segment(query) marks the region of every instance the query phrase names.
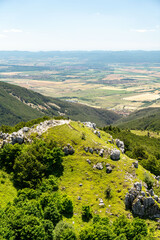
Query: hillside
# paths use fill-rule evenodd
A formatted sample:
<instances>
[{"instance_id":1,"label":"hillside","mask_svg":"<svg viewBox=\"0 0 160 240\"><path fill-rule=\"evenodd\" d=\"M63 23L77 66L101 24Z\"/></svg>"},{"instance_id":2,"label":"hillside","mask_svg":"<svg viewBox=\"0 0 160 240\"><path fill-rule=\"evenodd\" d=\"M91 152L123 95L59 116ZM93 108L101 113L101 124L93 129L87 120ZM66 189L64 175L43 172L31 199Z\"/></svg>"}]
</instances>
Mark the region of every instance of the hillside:
<instances>
[{"instance_id":1,"label":"hillside","mask_svg":"<svg viewBox=\"0 0 160 240\"><path fill-rule=\"evenodd\" d=\"M141 216L143 206L139 205L131 210L126 209L126 196L131 188L138 194L143 194L143 199L147 202L146 214L152 215L156 210L159 215L159 206L155 196L151 197L144 181L154 182L156 187L157 183L152 175L136 162L120 152L110 134L100 131L93 126L88 127L82 123L64 120L59 121L49 120L25 131L25 144L19 145L4 146L0 151L0 166L12 175L12 179L15 185L14 189L7 189L8 196L10 191L16 191L15 187L19 189L17 197L13 203L13 198L7 199L11 201L10 205L5 208L6 203L5 194L2 194L1 201L4 207L0 214L1 222L0 230L5 240L9 230L12 237L16 234L24 240L27 235L32 239L43 239L44 234L47 239L51 239L53 229L55 234L64 234L61 239L79 239L84 240L91 239L95 239L95 235L97 240L105 239L134 239L136 232L143 235L137 239L153 239L147 237L152 227L158 228L158 223L151 220L133 220L132 211L139 209L137 215ZM58 222L61 220L69 225L65 228L70 229L69 233L64 233ZM120 157L113 161L111 156L114 151L120 153ZM77 237L67 238L65 234L73 234L73 227ZM123 238L116 228L123 229ZM32 144L27 143L30 137L32 140ZM65 154L62 158L60 147ZM155 237L159 237L159 233L155 231ZM134 205L140 200L135 198ZM144 180L146 175L149 181ZM23 134L21 130L18 134ZM7 162L4 160L7 156ZM31 227L34 222L33 228ZM146 222L148 226L147 230Z\"/></svg>"},{"instance_id":2,"label":"hillside","mask_svg":"<svg viewBox=\"0 0 160 240\"><path fill-rule=\"evenodd\" d=\"M127 117L121 119L117 121L116 125L122 128L136 129L145 130L160 131L160 108L147 108L137 111L134 112Z\"/></svg>"},{"instance_id":3,"label":"hillside","mask_svg":"<svg viewBox=\"0 0 160 240\"><path fill-rule=\"evenodd\" d=\"M41 117L45 115L52 116L61 116L68 117L74 120L87 121L94 121L99 126L103 126L107 124L112 124L116 120L121 117L114 112L103 109L90 107L82 104L72 103L66 101L62 101L58 99L44 96L40 94L24 88L10 84L2 82L0 82L0 112L1 114L0 125L5 124L9 125L13 125L21 121L26 121L30 120L34 118Z\"/></svg>"}]
</instances>

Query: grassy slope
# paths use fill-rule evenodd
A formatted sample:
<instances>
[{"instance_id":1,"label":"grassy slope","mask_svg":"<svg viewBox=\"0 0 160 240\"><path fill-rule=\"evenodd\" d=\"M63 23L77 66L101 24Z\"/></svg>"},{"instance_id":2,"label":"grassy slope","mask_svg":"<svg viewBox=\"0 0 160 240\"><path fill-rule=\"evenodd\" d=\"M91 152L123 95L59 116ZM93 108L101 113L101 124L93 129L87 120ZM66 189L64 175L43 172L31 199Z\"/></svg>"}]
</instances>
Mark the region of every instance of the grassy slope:
<instances>
[{"instance_id":1,"label":"grassy slope","mask_svg":"<svg viewBox=\"0 0 160 240\"><path fill-rule=\"evenodd\" d=\"M143 109L135 112L133 113L129 116L125 118L119 120L116 124L117 125L120 127L124 128L137 129L145 130L160 131L160 108L146 108L148 109Z\"/></svg>"},{"instance_id":2,"label":"grassy slope","mask_svg":"<svg viewBox=\"0 0 160 240\"><path fill-rule=\"evenodd\" d=\"M24 88L2 82L0 82L0 105L1 119L0 124L8 124L12 125L21 121L25 121L42 116L43 114L53 116L59 115L59 111L65 114L66 117L69 117L74 120L87 121L92 121L96 122L98 126L103 126L107 124L111 124L115 121L121 117L113 112L104 109L100 109L94 108L81 104L71 103L54 98L46 97L40 94ZM41 105L41 112L38 111L29 107L10 95L11 92L14 96L18 96L21 100L27 103L31 103L37 106ZM48 104L53 102L53 105Z\"/></svg>"},{"instance_id":3,"label":"grassy slope","mask_svg":"<svg viewBox=\"0 0 160 240\"><path fill-rule=\"evenodd\" d=\"M14 198L16 197L17 191L14 187L12 182L10 181L9 176L7 173L1 170L0 171L0 207L5 207L7 203L13 201Z\"/></svg>"},{"instance_id":4,"label":"grassy slope","mask_svg":"<svg viewBox=\"0 0 160 240\"><path fill-rule=\"evenodd\" d=\"M74 210L73 218L64 218L65 221L73 223L76 231L80 231L80 226L82 227L90 223L83 222L81 218L81 213L82 205L87 205L91 206L92 212L103 216L107 216L112 220L118 216L123 214L132 217L130 211L125 211L124 198L127 191L132 187L134 182L139 181L143 181L144 173L147 171L140 166L136 170L132 165L133 160L122 154L119 161L112 161L108 155L106 155L102 158L94 152L93 154L84 152L84 146L108 149L116 148L115 144L106 143L109 138L110 140L110 135L102 131L101 132L101 139L96 136L91 129L87 128L81 122L70 122L70 125L63 125L52 128L41 136L45 139L52 139L57 142L62 147L69 143L74 147L75 153L71 156L66 156L63 161L64 169L63 175L59 178L59 191L69 196L73 202ZM6 173L0 171L0 205L5 206L8 201L13 201L14 197L16 197L16 190L13 186ZM108 185L111 187L112 198L108 200L105 196L104 192ZM111 174L107 174L105 168L105 163L109 163L115 166ZM102 162L104 166L103 170L93 169L93 165L98 162ZM105 204L105 207L99 207L99 198L102 198ZM150 227L156 225L155 221L147 220ZM82 141L82 133L85 134L86 139ZM91 159L91 166L86 160ZM82 200L77 200L79 195ZM159 232L156 232L156 236L158 237ZM78 186L81 182L83 186Z\"/></svg>"},{"instance_id":5,"label":"grassy slope","mask_svg":"<svg viewBox=\"0 0 160 240\"><path fill-rule=\"evenodd\" d=\"M145 170L140 165L138 169L135 169L132 165L133 160L122 154L120 161L112 161L108 155L102 158L95 153L93 154L84 152L84 146L109 149L117 147L112 144L105 142L111 137L106 133L101 131L102 138L100 139L89 129L82 124L77 122L71 122L70 126L64 125L55 127L49 130L49 132L44 134L43 138L51 138L58 142L63 146L69 143L74 147L75 151L74 155L70 156L64 157L64 172L60 179L60 191L70 196L74 205L74 214L72 218L66 220L70 222L74 222L75 229L78 231L80 225L83 226L88 223L82 222L81 213L82 205L90 205L93 212L101 215L102 216L107 216L112 219L119 215L123 214L127 215L131 212L125 210L124 199L126 192L132 187L134 182L143 180ZM112 190L112 198L109 200L105 199L105 195L104 192L108 185ZM106 163L116 166L111 173L107 175L105 168ZM102 162L104 166L103 170L93 169L93 165L98 162ZM99 198L102 198L105 204L104 208L99 207ZM82 132L86 133L86 140L81 140ZM86 160L91 159L91 166ZM83 199L77 200L79 195ZM78 186L81 182L83 186ZM64 186L66 190L62 190Z\"/></svg>"}]
</instances>

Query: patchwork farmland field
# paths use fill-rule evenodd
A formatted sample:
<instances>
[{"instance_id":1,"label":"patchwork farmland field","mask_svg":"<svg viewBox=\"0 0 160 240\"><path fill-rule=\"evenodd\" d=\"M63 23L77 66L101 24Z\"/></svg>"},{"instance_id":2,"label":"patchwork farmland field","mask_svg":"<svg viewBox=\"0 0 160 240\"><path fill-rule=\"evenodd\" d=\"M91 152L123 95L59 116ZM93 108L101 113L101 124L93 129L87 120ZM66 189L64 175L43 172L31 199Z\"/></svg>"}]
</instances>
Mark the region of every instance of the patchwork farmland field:
<instances>
[{"instance_id":1,"label":"patchwork farmland field","mask_svg":"<svg viewBox=\"0 0 160 240\"><path fill-rule=\"evenodd\" d=\"M126 114L137 109L145 107L160 107L160 62L140 62L134 61L130 62L118 60L113 62L114 61L97 60L95 58L87 59L79 53L78 57L70 53L70 56L63 54L66 56L54 55L52 57L22 58L2 58L0 60L0 80L19 85L51 97L57 97L69 101L80 102L91 106L102 107Z\"/></svg>"}]
</instances>

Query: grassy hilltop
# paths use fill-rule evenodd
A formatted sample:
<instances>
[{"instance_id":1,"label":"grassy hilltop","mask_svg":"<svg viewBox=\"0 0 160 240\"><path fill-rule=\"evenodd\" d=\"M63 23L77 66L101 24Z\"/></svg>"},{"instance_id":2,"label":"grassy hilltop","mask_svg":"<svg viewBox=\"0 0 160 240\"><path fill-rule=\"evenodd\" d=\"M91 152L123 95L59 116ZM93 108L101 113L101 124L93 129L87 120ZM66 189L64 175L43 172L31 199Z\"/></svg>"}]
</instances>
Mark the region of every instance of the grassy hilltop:
<instances>
[{"instance_id":1,"label":"grassy hilltop","mask_svg":"<svg viewBox=\"0 0 160 240\"><path fill-rule=\"evenodd\" d=\"M34 141L39 138L36 147L40 146L40 154L42 154L46 146L48 146L47 155L43 154L46 160L38 163L35 161L31 169L27 169L34 160L33 156L27 164L26 160L31 153L35 155L37 150L32 148L35 143L22 145L22 149L18 149L19 153L18 157L13 160L13 166L11 171L11 166L6 164L3 168L4 171L9 169L9 175L1 171L1 186L7 185L9 186L1 188L0 200L2 208L1 219L2 220L3 211L5 211L6 216L11 217L18 223L20 227L17 234L22 234L21 225L18 219L23 222L23 218L27 218L33 216L41 223L35 227L40 226L44 230L43 219L50 219L55 226L61 219L68 224L72 224L76 233L77 239L82 229L91 227L93 217L99 215L101 218L108 217L111 222L116 221L120 216L124 215L131 219L126 221L132 222L133 217L131 212L125 209L124 199L126 194L136 181L143 182L145 173L154 181L153 176L140 165L137 170L133 165L134 160L121 153L120 160L116 161L111 160L109 152L112 148L117 148L115 144L108 142L112 139L108 133L101 131L101 139L96 135L93 130L85 126L80 122L69 121L70 123L51 128L39 137L35 133L31 135ZM75 151L73 155L64 156L61 168L53 164L53 171L51 166L48 170L47 165L51 155L48 154L53 154L52 149L58 148L62 148L68 144L72 145ZM84 147L107 150L102 158L94 150L93 154L84 150ZM92 217L85 221L82 216L83 212L82 210L84 206L89 206ZM0 232L4 226L6 232L8 231L6 225L13 229L13 233L17 231L17 227L8 222L3 215L3 223ZM54 214L57 214L56 221L51 214L51 203L52 195L54 200ZM157 226L156 222L147 219L149 229ZM92 167L98 163L102 163L104 169L100 170ZM112 173L106 173L106 167L107 162L112 168ZM48 172L52 175L56 176L57 180L50 179ZM1 149L0 156L1 168L3 160ZM103 200L104 206L99 206L100 200ZM18 194L16 200L12 201L15 196L18 189ZM43 237L34 237L29 239L43 239ZM109 189L109 196L106 195L106 189ZM72 201L73 211L67 212L71 208ZM24 222L29 228L30 222ZM16 213L13 215L11 214L13 208ZM14 183L18 184L13 187L12 179ZM154 236L158 236L158 232L156 232ZM92 162L89 164L87 160L88 159ZM31 186L30 189L24 186ZM8 201L12 202L7 206ZM8 210L4 210L6 205ZM59 154L59 150L57 150L57 155ZM65 240L70 238L61 238ZM41 159L40 155L37 159ZM145 189L143 184L142 189ZM34 175L32 172L34 169ZM59 208L64 210L58 210Z\"/></svg>"}]
</instances>

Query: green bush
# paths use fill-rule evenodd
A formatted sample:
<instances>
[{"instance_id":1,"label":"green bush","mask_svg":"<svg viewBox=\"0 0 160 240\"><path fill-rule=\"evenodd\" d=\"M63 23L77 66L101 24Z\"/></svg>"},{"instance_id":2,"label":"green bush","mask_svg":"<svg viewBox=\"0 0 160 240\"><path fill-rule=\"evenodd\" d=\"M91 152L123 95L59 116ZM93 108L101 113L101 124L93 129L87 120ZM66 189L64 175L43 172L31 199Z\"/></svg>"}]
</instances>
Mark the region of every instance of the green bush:
<instances>
[{"instance_id":1,"label":"green bush","mask_svg":"<svg viewBox=\"0 0 160 240\"><path fill-rule=\"evenodd\" d=\"M54 231L53 234L53 240L75 240L77 239L73 228L72 225L69 224L62 221L60 221L56 226Z\"/></svg>"},{"instance_id":2,"label":"green bush","mask_svg":"<svg viewBox=\"0 0 160 240\"><path fill-rule=\"evenodd\" d=\"M63 153L61 149L58 147L54 147L51 143L47 143L42 140L38 140L33 143L24 147L23 150L20 155L16 158L15 163L13 168L14 170L14 181L17 187L22 188L26 187L33 188L40 184L43 178L44 177L50 175L50 174L58 176L62 173L63 169L62 162Z\"/></svg>"},{"instance_id":3,"label":"green bush","mask_svg":"<svg viewBox=\"0 0 160 240\"><path fill-rule=\"evenodd\" d=\"M55 227L56 225L62 218L62 216L59 210L54 202L50 202L47 206L46 208L45 206L44 213L44 219L46 219L50 220L53 224Z\"/></svg>"},{"instance_id":4,"label":"green bush","mask_svg":"<svg viewBox=\"0 0 160 240\"><path fill-rule=\"evenodd\" d=\"M150 189L153 187L154 181L147 172L146 174L145 172L144 177L144 181L147 185L149 190Z\"/></svg>"},{"instance_id":5,"label":"green bush","mask_svg":"<svg viewBox=\"0 0 160 240\"><path fill-rule=\"evenodd\" d=\"M20 155L22 151L22 145L20 145L17 143L13 145L11 144L5 144L3 148L0 148L0 167L1 169L5 169L8 173L9 172L13 171L13 167L15 162L16 157Z\"/></svg>"},{"instance_id":6,"label":"green bush","mask_svg":"<svg viewBox=\"0 0 160 240\"><path fill-rule=\"evenodd\" d=\"M82 206L82 220L84 221L88 221L92 218L92 214L91 211L90 206Z\"/></svg>"},{"instance_id":7,"label":"green bush","mask_svg":"<svg viewBox=\"0 0 160 240\"><path fill-rule=\"evenodd\" d=\"M62 199L61 205L62 209L62 214L67 217L72 217L73 213L73 205L71 199L69 199L67 195L64 195Z\"/></svg>"},{"instance_id":8,"label":"green bush","mask_svg":"<svg viewBox=\"0 0 160 240\"><path fill-rule=\"evenodd\" d=\"M105 197L106 199L110 199L112 196L111 190L112 191L110 186L107 186L106 190L105 191Z\"/></svg>"}]
</instances>

